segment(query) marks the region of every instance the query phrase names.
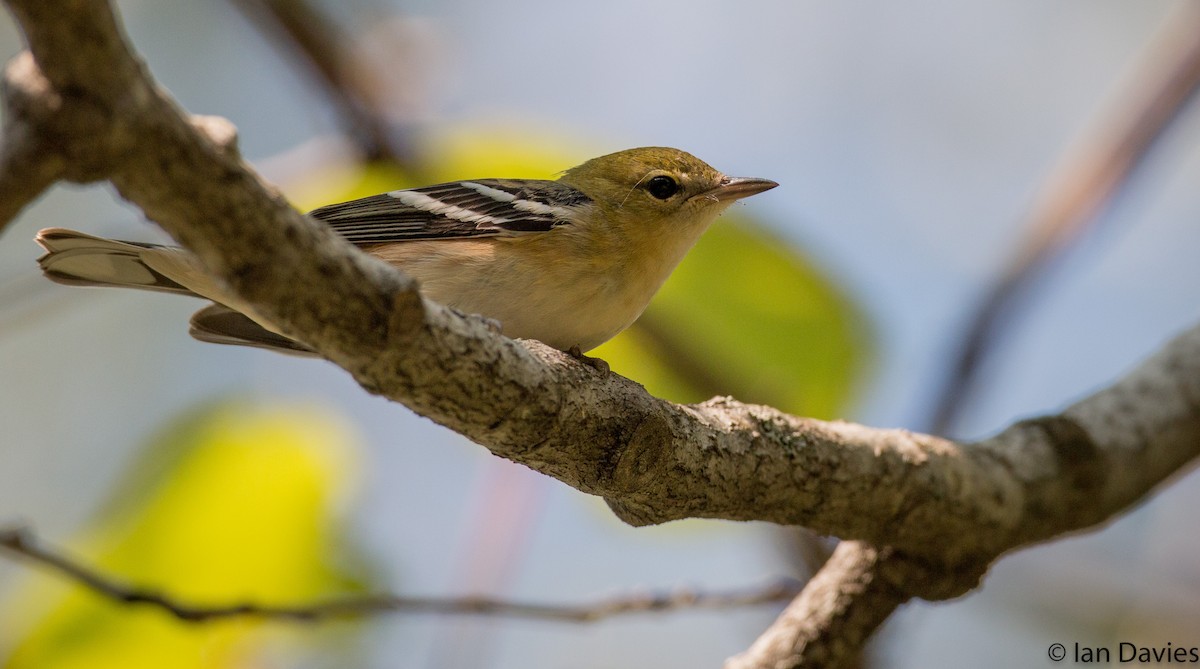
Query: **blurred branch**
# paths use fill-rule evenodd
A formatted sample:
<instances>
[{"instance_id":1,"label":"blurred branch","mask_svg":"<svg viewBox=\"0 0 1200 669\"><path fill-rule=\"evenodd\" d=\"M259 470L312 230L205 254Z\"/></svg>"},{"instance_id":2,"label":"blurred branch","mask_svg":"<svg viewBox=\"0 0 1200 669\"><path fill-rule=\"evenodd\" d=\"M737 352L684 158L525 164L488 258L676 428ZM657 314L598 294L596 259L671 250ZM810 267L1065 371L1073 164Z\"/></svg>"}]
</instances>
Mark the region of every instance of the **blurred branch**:
<instances>
[{"instance_id":1,"label":"blurred branch","mask_svg":"<svg viewBox=\"0 0 1200 669\"><path fill-rule=\"evenodd\" d=\"M484 597L433 598L386 595L368 595L306 605L284 606L244 603L219 606L197 606L187 604L159 591L128 586L56 551L41 545L28 528L0 529L0 547L79 584L106 598L125 604L145 604L159 609L181 620L195 622L234 617L249 617L303 621L315 621L329 618L391 613L470 615L490 615L558 622L586 623L628 614L702 609L719 610L786 602L800 592L800 583L789 579L757 587L719 592L685 589L663 592L635 593L589 604L555 605L508 601Z\"/></svg>"},{"instance_id":2,"label":"blurred branch","mask_svg":"<svg viewBox=\"0 0 1200 669\"><path fill-rule=\"evenodd\" d=\"M351 47L356 41L342 30L336 22L305 0L232 0L233 4L258 25L264 34L275 38L276 43L285 53L300 54L302 62L306 64L328 99L332 102L348 133L368 160L387 160L415 173L416 160L400 129L379 112L381 93L379 89L395 79L375 70L365 59L359 57Z\"/></svg>"},{"instance_id":3,"label":"blurred branch","mask_svg":"<svg viewBox=\"0 0 1200 669\"><path fill-rule=\"evenodd\" d=\"M954 362L934 401L930 417L921 429L936 434L948 434L977 389L979 373L1007 329L1012 327L1034 284L1064 251L1081 240L1101 218L1106 207L1125 186L1156 143L1200 89L1200 4L1184 1L1172 15L1127 84L1113 99L1118 108L1108 111L1109 120L1090 131L1076 149L1066 155L1058 168L1047 180L1031 215L1024 243L1002 275L980 303L963 332Z\"/></svg>"},{"instance_id":4,"label":"blurred branch","mask_svg":"<svg viewBox=\"0 0 1200 669\"><path fill-rule=\"evenodd\" d=\"M15 60L6 66L4 79L0 86L0 92L13 113L5 115L0 153L0 233L27 206L58 180L67 176L70 166L67 160L47 145L53 141L48 133L34 130L18 121L23 115L39 113L38 107L57 106L61 100L47 81L35 69L29 71L32 61ZM58 159L48 160L43 156L53 156Z\"/></svg>"},{"instance_id":5,"label":"blurred branch","mask_svg":"<svg viewBox=\"0 0 1200 669\"><path fill-rule=\"evenodd\" d=\"M495 333L482 318L464 315L422 298L413 279L352 247L330 229L298 213L239 158L233 127L222 119L187 117L153 80L122 34L112 7L102 0L5 0L25 35L30 50L15 57L6 72L7 134L49 137L45 152L29 155L33 172L66 163L68 179L108 179L256 312L347 371L365 390L394 400L506 457L606 500L619 517L635 526L686 518L717 518L801 525L856 541L836 555L792 606L819 612L832 630L812 637L787 623L778 636L791 666L824 666L805 649L827 648L828 665L843 664L869 631L906 598L948 599L973 589L992 561L1009 550L1104 522L1141 499L1200 455L1200 325L1189 329L1118 381L1054 415L1023 421L981 443L963 444L925 434L803 418L725 397L682 406L650 396L640 385L614 374L604 374L538 342L512 340Z\"/></svg>"},{"instance_id":6,"label":"blurred branch","mask_svg":"<svg viewBox=\"0 0 1200 669\"><path fill-rule=\"evenodd\" d=\"M5 132L6 139L0 147L0 232L13 221L21 211L35 200L48 188L65 175L63 165L35 159L44 149L39 137L19 130L15 133Z\"/></svg>"},{"instance_id":7,"label":"blurred branch","mask_svg":"<svg viewBox=\"0 0 1200 669\"><path fill-rule=\"evenodd\" d=\"M815 575L828 560L837 544L836 539L822 536L805 527L797 526L779 527L774 537L777 550L787 558L789 562L799 568L797 573L807 580Z\"/></svg>"},{"instance_id":8,"label":"blurred branch","mask_svg":"<svg viewBox=\"0 0 1200 669\"><path fill-rule=\"evenodd\" d=\"M1123 379L1054 416L1019 423L984 443L965 445L927 435L796 417L768 407L721 398L683 407L653 397L634 381L596 371L538 342L516 342L492 332L480 317L465 316L423 299L408 276L352 248L329 229L295 212L237 157L232 126L216 118L185 118L130 52L108 4L95 0L50 5L36 0L9 0L34 52L17 56L10 77L44 76L50 90L70 89L73 103L23 115L10 105L14 124L26 124L33 133L52 126L62 135L58 144L91 156L124 195L181 242L255 310L351 373L364 388L406 405L504 456L606 500L624 521L639 525L699 517L804 525L825 534L867 541L956 567L991 557L1016 546L1099 522L1137 500L1200 452L1199 392L1184 392L1200 382L1200 327L1188 331ZM79 127L64 130L60 115L74 115ZM121 110L118 124L111 115L94 115L94 110ZM1077 503L1080 488L1088 489L1087 504ZM8 87L29 86L22 78Z\"/></svg>"}]
</instances>

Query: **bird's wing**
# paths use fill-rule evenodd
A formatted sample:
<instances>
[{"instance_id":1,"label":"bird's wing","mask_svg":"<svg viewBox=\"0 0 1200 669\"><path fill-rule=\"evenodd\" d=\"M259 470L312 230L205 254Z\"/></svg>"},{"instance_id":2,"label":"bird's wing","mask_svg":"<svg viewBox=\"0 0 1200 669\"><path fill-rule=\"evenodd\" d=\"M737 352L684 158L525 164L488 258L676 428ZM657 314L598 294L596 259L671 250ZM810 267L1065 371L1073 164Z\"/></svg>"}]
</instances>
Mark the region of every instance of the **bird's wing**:
<instances>
[{"instance_id":1,"label":"bird's wing","mask_svg":"<svg viewBox=\"0 0 1200 669\"><path fill-rule=\"evenodd\" d=\"M582 208L590 203L590 198L576 189L556 181L482 179L447 183L408 190L400 190L324 207L311 211L309 215L328 224L354 244L361 246L386 242L458 238L544 232L572 222Z\"/></svg>"}]
</instances>

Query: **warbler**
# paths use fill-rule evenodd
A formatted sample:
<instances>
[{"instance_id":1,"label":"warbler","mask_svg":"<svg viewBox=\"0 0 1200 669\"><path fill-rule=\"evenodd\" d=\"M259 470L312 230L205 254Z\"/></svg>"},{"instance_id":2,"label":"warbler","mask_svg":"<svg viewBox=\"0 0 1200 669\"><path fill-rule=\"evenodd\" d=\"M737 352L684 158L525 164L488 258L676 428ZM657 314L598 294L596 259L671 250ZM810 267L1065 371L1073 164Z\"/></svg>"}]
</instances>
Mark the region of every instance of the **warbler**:
<instances>
[{"instance_id":1,"label":"warbler","mask_svg":"<svg viewBox=\"0 0 1200 669\"><path fill-rule=\"evenodd\" d=\"M318 208L307 215L326 224L355 245L417 279L426 297L463 312L479 314L498 323L508 337L534 339L578 355L599 345L631 325L704 230L734 201L778 186L768 179L727 177L687 152L666 147L643 147L600 156L564 172L558 180L474 179L390 192ZM204 297L214 302L192 316L190 334L201 341L266 348L294 354L313 355L311 348L288 337L206 271L196 256L178 247L106 239L59 227L39 231L35 240L48 252L37 261L47 278L62 284L135 288Z\"/></svg>"}]
</instances>

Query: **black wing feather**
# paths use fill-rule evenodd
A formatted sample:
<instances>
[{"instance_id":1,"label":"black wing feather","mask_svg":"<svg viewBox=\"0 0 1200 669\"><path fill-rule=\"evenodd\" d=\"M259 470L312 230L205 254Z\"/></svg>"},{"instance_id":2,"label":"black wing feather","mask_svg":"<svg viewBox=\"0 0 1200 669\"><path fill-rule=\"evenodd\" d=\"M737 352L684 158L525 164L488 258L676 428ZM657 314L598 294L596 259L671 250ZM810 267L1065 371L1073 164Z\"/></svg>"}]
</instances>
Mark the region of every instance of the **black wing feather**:
<instances>
[{"instance_id":1,"label":"black wing feather","mask_svg":"<svg viewBox=\"0 0 1200 669\"><path fill-rule=\"evenodd\" d=\"M319 208L308 215L325 222L351 242L359 246L387 242L491 236L508 234L545 232L571 222L568 212L590 203L590 198L574 188L555 181L481 179L462 182L453 182L377 195Z\"/></svg>"}]
</instances>

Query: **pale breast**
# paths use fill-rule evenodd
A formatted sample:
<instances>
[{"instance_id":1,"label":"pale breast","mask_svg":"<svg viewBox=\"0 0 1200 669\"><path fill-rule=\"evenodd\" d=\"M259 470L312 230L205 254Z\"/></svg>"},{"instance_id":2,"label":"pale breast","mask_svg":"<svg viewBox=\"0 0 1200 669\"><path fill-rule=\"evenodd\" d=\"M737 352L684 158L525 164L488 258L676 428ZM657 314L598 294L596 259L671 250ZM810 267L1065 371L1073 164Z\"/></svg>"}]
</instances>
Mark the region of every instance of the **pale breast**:
<instances>
[{"instance_id":1,"label":"pale breast","mask_svg":"<svg viewBox=\"0 0 1200 669\"><path fill-rule=\"evenodd\" d=\"M567 230L550 234L478 240L412 242L378 247L370 251L417 278L428 298L468 313L475 313L500 321L503 333L510 337L537 339L562 351L576 345L586 351L604 342L637 320L664 277L636 271L605 253L590 261L573 246L576 242Z\"/></svg>"}]
</instances>

